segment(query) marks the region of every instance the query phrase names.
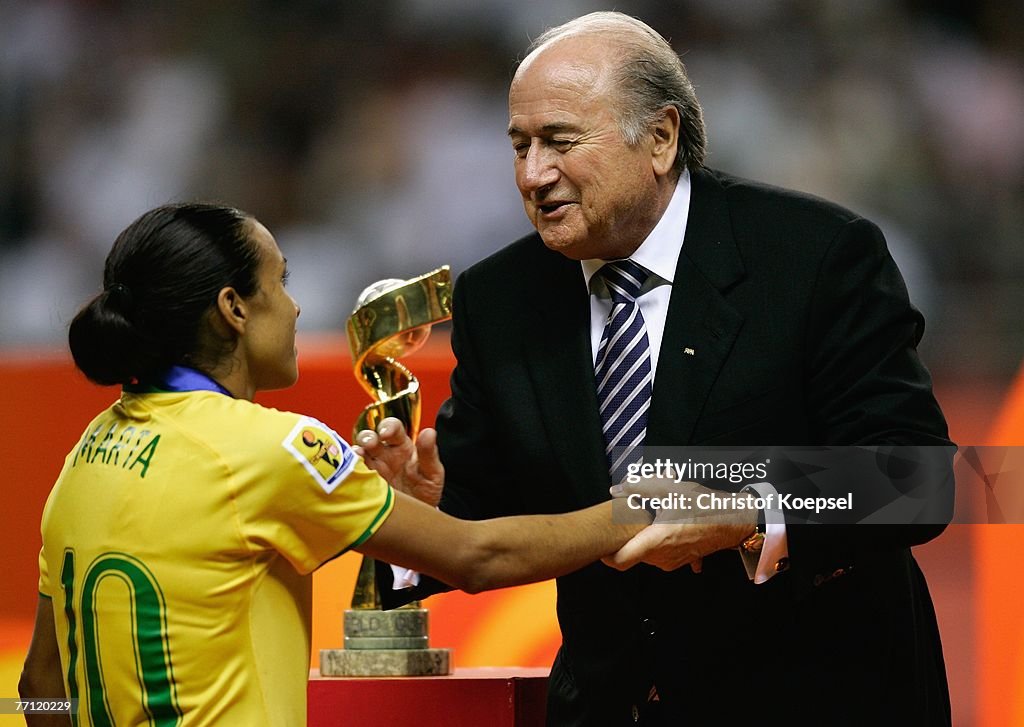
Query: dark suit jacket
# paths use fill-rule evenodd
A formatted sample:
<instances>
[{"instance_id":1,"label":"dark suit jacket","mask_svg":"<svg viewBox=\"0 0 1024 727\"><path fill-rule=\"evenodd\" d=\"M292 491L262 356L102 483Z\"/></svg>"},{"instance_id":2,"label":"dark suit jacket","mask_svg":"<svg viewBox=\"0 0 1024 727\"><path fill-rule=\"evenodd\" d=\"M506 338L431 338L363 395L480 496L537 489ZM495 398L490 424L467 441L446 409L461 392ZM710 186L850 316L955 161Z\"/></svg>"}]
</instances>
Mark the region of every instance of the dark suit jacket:
<instances>
[{"instance_id":1,"label":"dark suit jacket","mask_svg":"<svg viewBox=\"0 0 1024 727\"><path fill-rule=\"evenodd\" d=\"M549 682L550 725L632 725L635 705L643 712L653 683L666 724L706 725L843 724L941 725L951 719L938 629L924 579L908 548L938 534L943 526L920 528L869 526L788 528L791 569L758 586L748 580L737 552L721 552L705 559L702 575L685 568L669 573L642 565L622 574L599 563L559 579L557 611L564 640ZM648 422L648 445L764 445L951 444L926 371L914 350L924 327L877 227L847 210L815 198L703 170L693 173L688 225L673 287ZM438 416L439 444L448 477L441 508L466 518L574 510L608 499L609 479L595 393L589 326L589 298L579 264L549 250L532 234L468 269L455 285L452 396ZM408 598L439 589L428 580Z\"/></svg>"}]
</instances>

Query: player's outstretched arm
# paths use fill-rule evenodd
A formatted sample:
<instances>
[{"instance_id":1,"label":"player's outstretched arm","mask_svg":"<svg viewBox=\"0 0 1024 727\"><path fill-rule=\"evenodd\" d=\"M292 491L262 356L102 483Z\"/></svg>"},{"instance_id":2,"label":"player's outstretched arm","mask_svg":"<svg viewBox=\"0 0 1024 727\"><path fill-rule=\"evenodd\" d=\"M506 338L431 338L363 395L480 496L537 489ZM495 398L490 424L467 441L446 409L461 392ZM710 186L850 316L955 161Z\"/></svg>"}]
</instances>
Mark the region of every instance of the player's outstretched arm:
<instances>
[{"instance_id":1,"label":"player's outstretched arm","mask_svg":"<svg viewBox=\"0 0 1024 727\"><path fill-rule=\"evenodd\" d=\"M454 518L397 491L393 511L372 537L357 549L372 557L426 573L456 588L470 593L550 579L576 570L614 552L643 528L643 524L618 524L613 522L611 501L563 515L533 515L470 521Z\"/></svg>"}]
</instances>

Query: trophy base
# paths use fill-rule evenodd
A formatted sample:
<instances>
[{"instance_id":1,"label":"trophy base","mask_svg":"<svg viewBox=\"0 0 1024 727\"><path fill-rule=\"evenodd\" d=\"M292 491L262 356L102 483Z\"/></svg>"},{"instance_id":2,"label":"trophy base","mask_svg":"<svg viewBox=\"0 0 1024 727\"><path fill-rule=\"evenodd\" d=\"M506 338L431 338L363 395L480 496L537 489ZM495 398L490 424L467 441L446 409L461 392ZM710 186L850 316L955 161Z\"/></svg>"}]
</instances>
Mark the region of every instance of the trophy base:
<instances>
[{"instance_id":1,"label":"trophy base","mask_svg":"<svg viewBox=\"0 0 1024 727\"><path fill-rule=\"evenodd\" d=\"M345 635L344 640L344 649L349 650L412 650L429 648L429 640L427 636L394 637L359 637Z\"/></svg>"},{"instance_id":2,"label":"trophy base","mask_svg":"<svg viewBox=\"0 0 1024 727\"><path fill-rule=\"evenodd\" d=\"M390 611L374 609L349 609L344 612L344 649L324 649L320 651L320 672L322 676L434 676L452 674L451 649L428 648L428 610L421 608L404 608Z\"/></svg>"},{"instance_id":3,"label":"trophy base","mask_svg":"<svg viewBox=\"0 0 1024 727\"><path fill-rule=\"evenodd\" d=\"M346 637L388 637L392 638L411 637L425 637L428 632L428 610L423 608L408 609L404 608L388 611L376 609L349 609L344 612L343 630Z\"/></svg>"},{"instance_id":4,"label":"trophy base","mask_svg":"<svg viewBox=\"0 0 1024 727\"><path fill-rule=\"evenodd\" d=\"M324 649L320 650L320 676L337 677L378 676L439 676L452 674L452 666L451 649L428 648L424 649Z\"/></svg>"}]
</instances>

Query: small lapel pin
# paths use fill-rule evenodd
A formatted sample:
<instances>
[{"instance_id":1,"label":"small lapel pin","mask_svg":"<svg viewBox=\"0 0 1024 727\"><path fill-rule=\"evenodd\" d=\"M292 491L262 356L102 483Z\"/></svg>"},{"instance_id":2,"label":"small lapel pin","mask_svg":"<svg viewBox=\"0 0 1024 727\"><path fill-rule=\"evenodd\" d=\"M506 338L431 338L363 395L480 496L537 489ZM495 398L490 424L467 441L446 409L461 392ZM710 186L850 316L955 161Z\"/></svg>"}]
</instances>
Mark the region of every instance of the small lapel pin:
<instances>
[{"instance_id":1,"label":"small lapel pin","mask_svg":"<svg viewBox=\"0 0 1024 727\"><path fill-rule=\"evenodd\" d=\"M687 347L683 349L683 353L687 355L693 356L695 355L695 351L692 347Z\"/></svg>"}]
</instances>

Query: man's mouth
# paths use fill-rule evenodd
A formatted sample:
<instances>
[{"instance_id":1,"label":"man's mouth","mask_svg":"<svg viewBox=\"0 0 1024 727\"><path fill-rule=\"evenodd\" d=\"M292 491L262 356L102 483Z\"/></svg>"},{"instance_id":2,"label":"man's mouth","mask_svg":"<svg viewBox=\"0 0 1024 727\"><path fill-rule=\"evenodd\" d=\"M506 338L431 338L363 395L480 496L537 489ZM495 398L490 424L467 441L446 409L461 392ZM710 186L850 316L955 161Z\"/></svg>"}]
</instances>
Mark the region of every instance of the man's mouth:
<instances>
[{"instance_id":1,"label":"man's mouth","mask_svg":"<svg viewBox=\"0 0 1024 727\"><path fill-rule=\"evenodd\" d=\"M569 201L553 201L551 202L547 202L537 205L538 209L544 214L550 214L563 207L573 203Z\"/></svg>"}]
</instances>

